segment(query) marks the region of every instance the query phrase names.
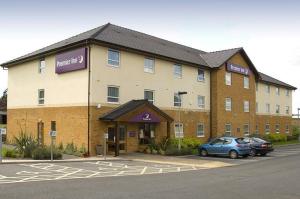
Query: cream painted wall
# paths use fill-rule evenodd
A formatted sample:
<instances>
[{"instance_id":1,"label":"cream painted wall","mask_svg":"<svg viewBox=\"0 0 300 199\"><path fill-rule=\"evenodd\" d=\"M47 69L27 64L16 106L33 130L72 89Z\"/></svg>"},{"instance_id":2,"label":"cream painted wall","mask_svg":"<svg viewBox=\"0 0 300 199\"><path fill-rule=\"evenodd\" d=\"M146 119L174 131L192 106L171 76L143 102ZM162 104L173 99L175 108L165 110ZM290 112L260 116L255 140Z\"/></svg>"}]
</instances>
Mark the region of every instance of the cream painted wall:
<instances>
[{"instance_id":1,"label":"cream painted wall","mask_svg":"<svg viewBox=\"0 0 300 199\"><path fill-rule=\"evenodd\" d=\"M159 59L155 59L155 71L153 74L144 72L144 60L145 56L123 51L120 51L120 66L116 68L109 66L107 62L108 52L108 48L99 46L93 45L91 49L92 60L91 58L92 72L91 91L92 95L91 98L92 104L108 105L107 100L107 85L120 86L120 105L134 99L144 99L144 89L154 90L155 94L155 105L162 108L169 109L173 109L174 92L182 91L186 91L189 93L183 96L183 104L182 108L203 111L209 111L210 107L210 74L208 70L205 71L205 82L197 82L197 68L193 67L185 66L182 67L182 78L180 79L173 76L173 62L171 62ZM205 109L201 110L198 108L197 99L198 94L199 95L205 96Z\"/></svg>"},{"instance_id":2,"label":"cream painted wall","mask_svg":"<svg viewBox=\"0 0 300 199\"><path fill-rule=\"evenodd\" d=\"M19 108L51 107L64 106L87 106L88 80L88 70L82 70L57 75L55 72L55 56L53 55L45 58L46 64L45 70L43 74L39 74L38 71L39 60L27 62L26 63L11 67L8 70L8 109ZM38 89L45 89L45 105L38 105Z\"/></svg>"},{"instance_id":3,"label":"cream painted wall","mask_svg":"<svg viewBox=\"0 0 300 199\"><path fill-rule=\"evenodd\" d=\"M286 115L292 116L292 95L293 91L291 89L290 91L290 95L286 97L286 88L280 87L280 93L279 97L276 93L276 86L270 85L270 93L266 93L266 84L259 82L258 85L258 89L256 92L256 100L258 104L258 114L268 115L269 114L273 115L277 115L288 116ZM266 103L270 103L270 113L266 113ZM280 113L276 114L276 104L280 105ZM290 112L289 114L286 114L286 106L289 106Z\"/></svg>"}]
</instances>

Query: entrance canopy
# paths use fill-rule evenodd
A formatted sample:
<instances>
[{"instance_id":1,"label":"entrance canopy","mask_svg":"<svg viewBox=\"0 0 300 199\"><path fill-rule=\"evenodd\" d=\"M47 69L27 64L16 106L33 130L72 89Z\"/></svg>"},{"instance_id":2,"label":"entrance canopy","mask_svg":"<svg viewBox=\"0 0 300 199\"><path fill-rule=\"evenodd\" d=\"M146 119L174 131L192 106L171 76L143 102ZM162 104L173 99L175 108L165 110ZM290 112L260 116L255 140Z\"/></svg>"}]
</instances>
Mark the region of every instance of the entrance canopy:
<instances>
[{"instance_id":1,"label":"entrance canopy","mask_svg":"<svg viewBox=\"0 0 300 199\"><path fill-rule=\"evenodd\" d=\"M160 109L151 103L147 100L132 100L122 105L103 115L99 118L100 120L107 121L131 122L138 123L153 123L168 122L172 122L174 118L172 118Z\"/></svg>"}]
</instances>

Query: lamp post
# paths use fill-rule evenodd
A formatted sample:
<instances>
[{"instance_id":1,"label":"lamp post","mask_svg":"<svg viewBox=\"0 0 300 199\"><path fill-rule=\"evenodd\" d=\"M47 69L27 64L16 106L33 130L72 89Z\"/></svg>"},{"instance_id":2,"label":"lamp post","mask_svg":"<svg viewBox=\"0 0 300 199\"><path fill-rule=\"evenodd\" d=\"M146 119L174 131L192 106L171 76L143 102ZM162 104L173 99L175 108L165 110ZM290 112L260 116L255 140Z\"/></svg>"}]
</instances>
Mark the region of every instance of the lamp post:
<instances>
[{"instance_id":1,"label":"lamp post","mask_svg":"<svg viewBox=\"0 0 300 199\"><path fill-rule=\"evenodd\" d=\"M184 95L188 94L187 93L186 91L179 91L178 94L180 101L180 105L178 109L179 115L179 127L180 133L179 131L180 135L179 133L178 148L178 150L181 151L181 137L183 132L181 132L181 120L180 113L181 115L180 110L180 109L182 105L182 100L181 96ZM183 126L182 124L182 128L183 130Z\"/></svg>"}]
</instances>

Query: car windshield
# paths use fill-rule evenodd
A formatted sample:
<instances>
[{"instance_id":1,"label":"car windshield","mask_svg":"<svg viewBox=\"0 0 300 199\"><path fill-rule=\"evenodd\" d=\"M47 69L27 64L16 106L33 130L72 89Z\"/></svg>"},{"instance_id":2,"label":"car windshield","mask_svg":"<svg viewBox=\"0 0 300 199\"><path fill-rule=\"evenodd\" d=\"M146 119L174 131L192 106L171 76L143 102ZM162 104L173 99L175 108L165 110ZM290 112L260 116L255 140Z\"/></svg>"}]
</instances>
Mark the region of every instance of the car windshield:
<instances>
[{"instance_id":1,"label":"car windshield","mask_svg":"<svg viewBox=\"0 0 300 199\"><path fill-rule=\"evenodd\" d=\"M238 138L234 140L239 144L247 144L247 142L243 140L245 139L243 138Z\"/></svg>"}]
</instances>

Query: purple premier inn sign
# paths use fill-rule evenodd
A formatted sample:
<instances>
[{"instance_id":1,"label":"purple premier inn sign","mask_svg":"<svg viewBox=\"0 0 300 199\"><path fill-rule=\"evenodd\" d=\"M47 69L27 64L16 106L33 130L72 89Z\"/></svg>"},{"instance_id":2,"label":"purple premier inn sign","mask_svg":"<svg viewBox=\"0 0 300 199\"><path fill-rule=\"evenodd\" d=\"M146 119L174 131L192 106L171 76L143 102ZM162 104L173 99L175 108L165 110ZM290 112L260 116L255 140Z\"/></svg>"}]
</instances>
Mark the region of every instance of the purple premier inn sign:
<instances>
[{"instance_id":1,"label":"purple premier inn sign","mask_svg":"<svg viewBox=\"0 0 300 199\"><path fill-rule=\"evenodd\" d=\"M87 48L82 48L78 49L70 51L56 55L56 61L55 68L55 72L58 74L66 73L67 72L79 70L88 68L87 67Z\"/></svg>"},{"instance_id":2,"label":"purple premier inn sign","mask_svg":"<svg viewBox=\"0 0 300 199\"><path fill-rule=\"evenodd\" d=\"M160 119L155 115L151 113L147 112L143 112L141 113L140 113L133 117L130 121L133 122L143 122L148 123L146 122L153 123L159 123L160 121Z\"/></svg>"},{"instance_id":3,"label":"purple premier inn sign","mask_svg":"<svg viewBox=\"0 0 300 199\"><path fill-rule=\"evenodd\" d=\"M249 75L250 70L249 69L242 66L241 66L227 62L227 70L233 72L245 75Z\"/></svg>"}]
</instances>

